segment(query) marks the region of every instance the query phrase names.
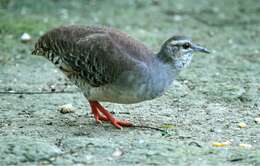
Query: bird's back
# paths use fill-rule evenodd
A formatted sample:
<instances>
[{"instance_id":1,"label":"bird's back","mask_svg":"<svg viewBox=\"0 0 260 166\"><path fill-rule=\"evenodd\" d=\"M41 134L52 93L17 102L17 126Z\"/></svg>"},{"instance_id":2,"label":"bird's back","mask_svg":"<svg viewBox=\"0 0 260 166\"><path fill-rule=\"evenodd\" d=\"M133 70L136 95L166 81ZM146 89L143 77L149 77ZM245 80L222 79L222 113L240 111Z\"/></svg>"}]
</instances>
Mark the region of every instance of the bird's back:
<instances>
[{"instance_id":1,"label":"bird's back","mask_svg":"<svg viewBox=\"0 0 260 166\"><path fill-rule=\"evenodd\" d=\"M131 37L125 33L113 28L104 27L88 26L77 26L73 25L71 26L64 26L57 28L54 29L48 32L41 37L36 44L35 49L36 50L40 48L42 49L46 48L47 49L52 49L57 51L60 49L67 49L66 44L75 43L89 36L94 35L100 34L101 35L103 34L108 36L114 43L122 53L126 53L129 56L137 60L146 62L147 64L151 60L151 56L154 53L141 42ZM106 45L100 45L100 47L106 47ZM96 41L97 43L99 42L103 44L101 41ZM111 48L107 48L105 49L109 49Z\"/></svg>"},{"instance_id":2,"label":"bird's back","mask_svg":"<svg viewBox=\"0 0 260 166\"><path fill-rule=\"evenodd\" d=\"M44 55L55 64L64 72L69 73L79 73L90 84L94 86L101 86L115 81L120 74L125 71L134 70L143 66L144 67L149 68L154 60L153 52L142 43L136 40L124 33L112 28L88 26L67 26L65 27L60 27L52 30L44 34L38 41L35 46L34 54ZM60 62L63 66L59 65Z\"/></svg>"}]
</instances>

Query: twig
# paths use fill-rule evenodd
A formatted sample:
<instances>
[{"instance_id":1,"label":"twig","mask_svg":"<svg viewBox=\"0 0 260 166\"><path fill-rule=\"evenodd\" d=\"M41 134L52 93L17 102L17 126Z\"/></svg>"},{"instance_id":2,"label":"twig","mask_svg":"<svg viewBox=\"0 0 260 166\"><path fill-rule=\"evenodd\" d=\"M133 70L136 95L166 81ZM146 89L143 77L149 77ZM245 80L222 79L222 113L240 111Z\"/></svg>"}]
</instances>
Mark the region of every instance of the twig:
<instances>
[{"instance_id":1,"label":"twig","mask_svg":"<svg viewBox=\"0 0 260 166\"><path fill-rule=\"evenodd\" d=\"M0 91L0 94L6 94L10 95L15 94L25 94L29 95L40 94L51 94L66 93L64 94L69 93L80 93L80 91L57 91L49 92L51 91L41 92L23 92L19 91L21 92L17 91Z\"/></svg>"},{"instance_id":2,"label":"twig","mask_svg":"<svg viewBox=\"0 0 260 166\"><path fill-rule=\"evenodd\" d=\"M149 126L139 125L135 125L132 127L141 128L146 128L154 130L163 132L167 132L168 131L158 128Z\"/></svg>"},{"instance_id":3,"label":"twig","mask_svg":"<svg viewBox=\"0 0 260 166\"><path fill-rule=\"evenodd\" d=\"M240 158L236 158L230 159L227 161L234 162L235 162L243 160L245 158L238 157Z\"/></svg>"}]
</instances>

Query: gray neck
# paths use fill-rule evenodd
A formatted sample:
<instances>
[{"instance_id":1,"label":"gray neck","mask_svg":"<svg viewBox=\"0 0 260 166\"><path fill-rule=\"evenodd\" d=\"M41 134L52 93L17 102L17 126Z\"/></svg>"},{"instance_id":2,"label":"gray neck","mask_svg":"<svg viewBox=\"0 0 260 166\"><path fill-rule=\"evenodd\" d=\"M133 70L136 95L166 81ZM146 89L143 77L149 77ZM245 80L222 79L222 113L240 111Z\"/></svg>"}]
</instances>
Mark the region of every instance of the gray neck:
<instances>
[{"instance_id":1,"label":"gray neck","mask_svg":"<svg viewBox=\"0 0 260 166\"><path fill-rule=\"evenodd\" d=\"M177 76L181 70L187 66L191 61L192 57L192 53L187 53L179 58L174 60L171 55L170 53L167 53L160 51L156 56L153 63L151 68L150 69L150 75L148 83L148 93L146 94L152 98L162 95L165 90L170 86L173 81Z\"/></svg>"},{"instance_id":2,"label":"gray neck","mask_svg":"<svg viewBox=\"0 0 260 166\"><path fill-rule=\"evenodd\" d=\"M157 55L155 60L151 69L151 75L149 83L149 88L153 89L153 90L149 92L152 92L151 96L155 97L158 96L162 95L165 90L169 87L178 74L180 70L176 70L175 66L169 63L166 63L159 58L158 59L158 55Z\"/></svg>"},{"instance_id":3,"label":"gray neck","mask_svg":"<svg viewBox=\"0 0 260 166\"><path fill-rule=\"evenodd\" d=\"M184 68L180 66L178 62L175 61L172 57L173 56L169 56L169 53L165 52L164 49L161 49L159 53L156 54L156 59L162 64L169 67L167 68L170 68L171 72L175 74L173 75L178 75L178 73Z\"/></svg>"}]
</instances>

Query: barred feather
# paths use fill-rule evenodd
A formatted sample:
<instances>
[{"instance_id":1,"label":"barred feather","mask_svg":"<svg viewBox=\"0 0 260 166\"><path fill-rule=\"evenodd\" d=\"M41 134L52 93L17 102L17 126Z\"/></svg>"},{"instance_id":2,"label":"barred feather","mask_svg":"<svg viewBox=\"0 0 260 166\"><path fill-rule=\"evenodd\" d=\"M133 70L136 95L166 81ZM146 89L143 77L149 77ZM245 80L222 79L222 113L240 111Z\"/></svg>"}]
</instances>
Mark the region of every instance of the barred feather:
<instances>
[{"instance_id":1,"label":"barred feather","mask_svg":"<svg viewBox=\"0 0 260 166\"><path fill-rule=\"evenodd\" d=\"M141 43L133 39L124 33L118 31L110 28L89 27L71 26L66 27L61 27L50 31L43 35L38 41L32 54L41 55L47 58L61 69L70 78L75 79L82 79L88 84L94 87L99 87L114 82L123 71L132 70L137 66L143 64L143 60L148 65L152 60L153 52Z\"/></svg>"}]
</instances>

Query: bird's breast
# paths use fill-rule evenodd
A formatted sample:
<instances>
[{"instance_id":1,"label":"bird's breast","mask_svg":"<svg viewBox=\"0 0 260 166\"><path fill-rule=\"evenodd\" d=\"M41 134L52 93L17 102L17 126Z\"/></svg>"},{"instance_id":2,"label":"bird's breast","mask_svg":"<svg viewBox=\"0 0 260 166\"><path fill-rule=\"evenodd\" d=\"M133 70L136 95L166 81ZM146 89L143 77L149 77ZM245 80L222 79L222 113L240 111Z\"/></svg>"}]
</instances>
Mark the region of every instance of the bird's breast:
<instances>
[{"instance_id":1,"label":"bird's breast","mask_svg":"<svg viewBox=\"0 0 260 166\"><path fill-rule=\"evenodd\" d=\"M74 82L83 92L86 98L90 100L95 100L100 101L117 103L126 104L136 103L147 100L150 100L162 95L165 89L163 87L161 88L155 88L155 86L149 80L149 79L148 75L144 75L141 79L139 74L139 77L138 74L129 73L128 72L127 77L122 77L112 84L108 84L104 86L98 87L94 87L84 82L84 80L74 80Z\"/></svg>"},{"instance_id":2,"label":"bird's breast","mask_svg":"<svg viewBox=\"0 0 260 166\"><path fill-rule=\"evenodd\" d=\"M73 83L75 83L83 92L86 98L90 100L104 101L107 102L120 103L124 104L137 103L142 101L149 100L153 99L162 95L166 89L171 83L173 79L173 77L169 75L167 71L160 68L160 70L152 71L144 69L145 70L136 70L126 71L121 73L117 80L112 83L97 87L93 87L84 80L79 77L70 77Z\"/></svg>"}]
</instances>

